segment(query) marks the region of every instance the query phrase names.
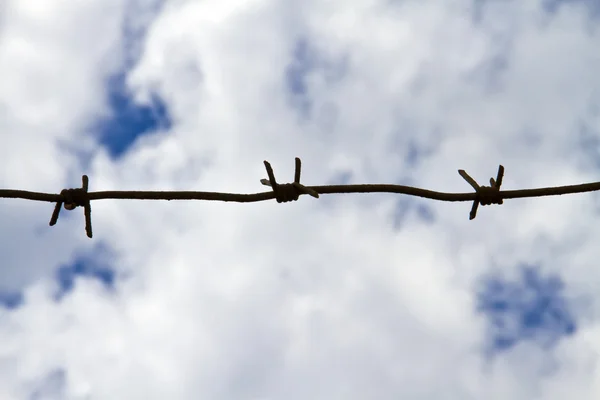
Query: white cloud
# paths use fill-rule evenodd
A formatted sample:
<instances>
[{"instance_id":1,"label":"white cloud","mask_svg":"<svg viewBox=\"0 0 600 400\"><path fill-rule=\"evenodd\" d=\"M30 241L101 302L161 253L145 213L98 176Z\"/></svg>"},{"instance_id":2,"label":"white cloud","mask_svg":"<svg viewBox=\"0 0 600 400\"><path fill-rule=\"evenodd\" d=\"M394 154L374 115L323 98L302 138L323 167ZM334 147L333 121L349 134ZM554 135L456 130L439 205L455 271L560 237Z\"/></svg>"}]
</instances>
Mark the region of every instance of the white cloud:
<instances>
[{"instance_id":1,"label":"white cloud","mask_svg":"<svg viewBox=\"0 0 600 400\"><path fill-rule=\"evenodd\" d=\"M72 294L55 304L46 272L92 246L84 235L82 211L39 233L35 224L47 224L53 206L4 200L0 209L3 261L2 286L26 288L26 303L15 311L0 311L0 396L22 399L41 385L63 398L163 399L167 398L256 399L451 398L564 398L561 387L579 391L579 398L596 398L596 373L585 369L595 351L596 301L594 194L506 201L502 206L480 207L476 220L468 221L470 203L429 203L436 221L427 225L410 213L398 231L393 230L395 194L304 196L295 204L103 200L92 203L95 241L116 248L115 270L127 275L110 295L95 280L79 280ZM0 135L1 186L55 192L65 185L77 186L82 172L77 159L57 144L57 139L91 151L90 190L190 190L236 192L263 191L258 179L267 177L261 160L270 161L280 182L292 181L294 156L303 159L303 183L322 184L350 171L352 183L392 183L407 180L432 190L469 191L470 187L455 171L461 167L484 185L502 163L506 168L504 189L579 183L596 179L575 139L581 122L599 129L591 105L598 102L599 38L580 7L571 4L552 17L541 10L539 2L488 2L477 23L471 2L306 1L301 3L262 1L170 1L161 6L114 2L56 3L50 8L36 1L7 2L0 42L0 125L6 134ZM476 287L482 274L502 268L510 278L522 262L540 262L544 271L560 273L577 305L578 332L547 351L525 342L492 360L484 359L485 318L476 312ZM137 28L148 33L135 47L140 55L127 79L139 102L156 93L166 101L174 121L171 131L142 138L122 159L112 160L85 135L92 119L105 113L103 79L123 64L123 22L125 9L141 12ZM303 121L286 91L285 72L298 40L305 40L315 59L306 79L312 119ZM411 144L428 154L410 167L402 157Z\"/></svg>"},{"instance_id":2,"label":"white cloud","mask_svg":"<svg viewBox=\"0 0 600 400\"><path fill-rule=\"evenodd\" d=\"M89 139L82 138L83 129L93 114L103 112L103 80L108 73L119 66L121 58L119 45L121 13L119 3L102 1L73 5L68 2L10 1L4 4L4 19L0 39L0 73L3 78L0 84L0 127L2 131L0 151L3 166L0 170L0 183L5 188L57 192L63 186L76 187L81 185L81 174L76 159L66 148L86 149L92 144ZM81 233L63 229L68 219L63 217L52 233L46 230L53 206L46 204L28 204L21 201L3 200L0 214L6 224L2 230L3 278L0 282L1 290L11 290L35 279L57 263L66 261L68 254L80 240Z\"/></svg>"}]
</instances>

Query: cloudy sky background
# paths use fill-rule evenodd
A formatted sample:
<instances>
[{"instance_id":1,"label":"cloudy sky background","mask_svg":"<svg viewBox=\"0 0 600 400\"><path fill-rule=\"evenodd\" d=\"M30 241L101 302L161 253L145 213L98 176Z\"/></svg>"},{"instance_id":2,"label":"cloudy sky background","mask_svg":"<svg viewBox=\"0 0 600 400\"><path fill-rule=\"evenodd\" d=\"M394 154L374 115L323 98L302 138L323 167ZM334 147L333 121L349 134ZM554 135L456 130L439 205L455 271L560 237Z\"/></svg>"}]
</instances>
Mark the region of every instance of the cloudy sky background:
<instances>
[{"instance_id":1,"label":"cloudy sky background","mask_svg":"<svg viewBox=\"0 0 600 400\"><path fill-rule=\"evenodd\" d=\"M0 399L275 399L596 399L600 397L600 260L599 195L585 194L507 201L501 206L480 207L476 220L468 220L471 204L437 202L393 194L324 195L287 204L102 200L92 202L93 240L85 236L82 210L63 211L56 227L47 227L54 204L0 199ZM343 183L398 183L452 193L472 190L456 171L463 168L482 185L505 165L505 190L600 181L600 9L598 1L338 0L127 0L3 0L0 9L0 187L56 193L66 187L79 187L82 173L90 176L90 190L192 190L252 193L265 191L263 159L271 162L279 182L293 181L294 156L303 160L302 182L308 185Z\"/></svg>"}]
</instances>

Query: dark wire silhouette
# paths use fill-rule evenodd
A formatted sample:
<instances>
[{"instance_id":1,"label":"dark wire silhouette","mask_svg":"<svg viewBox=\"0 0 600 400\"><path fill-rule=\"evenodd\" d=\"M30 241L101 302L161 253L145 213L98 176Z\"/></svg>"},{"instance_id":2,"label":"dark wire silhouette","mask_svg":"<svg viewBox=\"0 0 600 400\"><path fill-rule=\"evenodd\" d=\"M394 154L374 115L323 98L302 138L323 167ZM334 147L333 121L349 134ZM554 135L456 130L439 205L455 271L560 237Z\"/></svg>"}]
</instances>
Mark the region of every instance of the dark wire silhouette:
<instances>
[{"instance_id":1,"label":"dark wire silhouette","mask_svg":"<svg viewBox=\"0 0 600 400\"><path fill-rule=\"evenodd\" d=\"M396 193L449 202L466 201L473 201L469 219L474 219L479 205L503 204L503 199L549 196L596 191L600 190L600 182L564 186L517 190L499 191L505 170L500 164L496 179L490 177L490 186L481 186L462 169L457 172L472 186L475 192L465 193L445 193L408 186L389 184L367 184L304 186L300 183L301 167L301 160L295 157L295 178L293 183L278 184L271 166L266 160L264 163L269 179L260 179L261 183L272 188L269 192L248 194L190 191L108 191L88 192L89 180L87 175L82 175L82 188L63 189L59 194L53 194L20 190L0 189L0 198L15 198L56 203L49 225L54 226L58 219L61 207L70 210L80 207L84 208L86 235L92 239L91 212L90 201L106 199L159 200L204 200L247 203L275 199L279 203L296 201L302 193L317 198L322 194L367 193Z\"/></svg>"}]
</instances>

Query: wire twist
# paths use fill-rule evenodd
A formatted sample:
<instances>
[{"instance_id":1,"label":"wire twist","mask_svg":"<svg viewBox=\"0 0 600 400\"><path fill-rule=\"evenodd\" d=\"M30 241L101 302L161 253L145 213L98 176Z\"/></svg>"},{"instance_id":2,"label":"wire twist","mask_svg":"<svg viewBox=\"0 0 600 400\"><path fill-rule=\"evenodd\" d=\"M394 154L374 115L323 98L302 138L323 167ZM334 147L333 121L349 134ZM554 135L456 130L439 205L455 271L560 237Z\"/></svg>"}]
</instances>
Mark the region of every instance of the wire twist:
<instances>
[{"instance_id":1,"label":"wire twist","mask_svg":"<svg viewBox=\"0 0 600 400\"><path fill-rule=\"evenodd\" d=\"M269 162L265 160L264 163L269 179L261 179L260 182L264 185L272 187L277 202L280 203L284 202L297 201L301 194L308 194L316 198L319 198L319 194L312 189L308 188L300 183L301 169L301 160L297 156L295 159L295 175L294 182L285 184L278 184L276 181L273 170Z\"/></svg>"},{"instance_id":2,"label":"wire twist","mask_svg":"<svg viewBox=\"0 0 600 400\"><path fill-rule=\"evenodd\" d=\"M475 180L467 174L466 170L458 170L458 173L476 190L476 196L471 209L469 218L470 220L475 219L479 203L483 206L494 204L503 205L503 198L500 189L504 173L504 166L499 165L496 181L493 177L490 180L490 186L479 186Z\"/></svg>"},{"instance_id":3,"label":"wire twist","mask_svg":"<svg viewBox=\"0 0 600 400\"><path fill-rule=\"evenodd\" d=\"M60 194L61 198L56 203L49 225L53 226L57 223L60 212L61 206L70 211L75 209L77 207L84 207L85 225L86 234L90 238L92 238L91 212L91 207L89 195L88 193L89 179L87 175L82 175L82 187L80 188L63 189Z\"/></svg>"}]
</instances>

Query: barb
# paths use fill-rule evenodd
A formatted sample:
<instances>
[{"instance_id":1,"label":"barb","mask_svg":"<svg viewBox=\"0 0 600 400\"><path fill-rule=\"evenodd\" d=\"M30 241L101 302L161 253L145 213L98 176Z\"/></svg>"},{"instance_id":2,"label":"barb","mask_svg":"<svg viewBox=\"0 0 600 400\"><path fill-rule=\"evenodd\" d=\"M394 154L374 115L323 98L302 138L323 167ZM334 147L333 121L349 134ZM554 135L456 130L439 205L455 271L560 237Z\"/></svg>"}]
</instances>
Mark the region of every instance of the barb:
<instances>
[{"instance_id":1,"label":"barb","mask_svg":"<svg viewBox=\"0 0 600 400\"><path fill-rule=\"evenodd\" d=\"M13 198L56 203L50 222L50 226L56 225L61 206L70 211L79 206L84 207L85 222L87 237L92 237L90 201L105 199L156 200L203 200L247 203L276 199L278 203L295 201L304 193L316 198L323 194L376 193L394 193L420 197L440 201L456 202L469 201L473 202L469 218L474 219L479 205L502 204L504 199L550 196L588 192L600 190L600 182L564 186L500 191L505 168L500 164L496 179L490 178L490 186L481 186L463 170L458 170L459 174L472 186L475 192L467 193L445 193L403 185L385 184L363 184L341 185L307 186L300 184L301 166L300 158L296 158L295 181L287 184L278 184L271 166L266 160L264 163L269 179L260 179L261 184L271 187L272 191L249 194L191 191L108 191L88 192L88 176L82 175L82 188L64 189L58 194L25 191L21 190L0 189L0 198Z\"/></svg>"},{"instance_id":2,"label":"barb","mask_svg":"<svg viewBox=\"0 0 600 400\"><path fill-rule=\"evenodd\" d=\"M264 185L272 187L276 199L278 203L298 200L299 196L302 194L308 194L316 198L319 198L319 194L315 191L300 184L301 168L301 160L297 156L295 159L295 178L293 183L281 185L276 183L273 170L269 162L264 160L264 163L269 179L261 179L260 182Z\"/></svg>"},{"instance_id":3,"label":"barb","mask_svg":"<svg viewBox=\"0 0 600 400\"><path fill-rule=\"evenodd\" d=\"M91 205L88 191L89 179L87 175L82 175L82 188L66 189L61 190L60 198L56 203L49 225L52 226L57 223L60 212L61 206L70 211L79 206L84 207L85 225L86 234L90 238L92 238L91 216Z\"/></svg>"},{"instance_id":4,"label":"barb","mask_svg":"<svg viewBox=\"0 0 600 400\"><path fill-rule=\"evenodd\" d=\"M475 219L479 203L483 206L493 204L503 204L502 196L499 190L502 182L504 171L504 167L500 164L499 167L496 180L494 178L490 178L490 182L491 186L479 186L476 181L472 178L463 170L458 170L458 173L475 189L476 195L470 214L470 220Z\"/></svg>"}]
</instances>

